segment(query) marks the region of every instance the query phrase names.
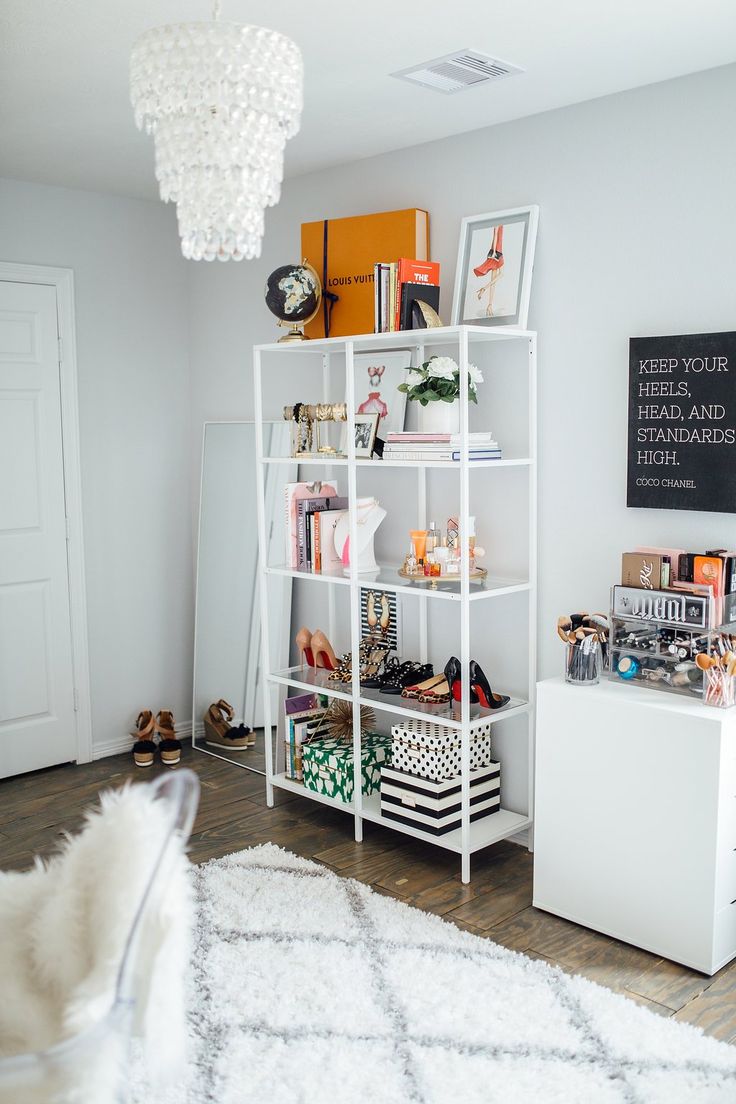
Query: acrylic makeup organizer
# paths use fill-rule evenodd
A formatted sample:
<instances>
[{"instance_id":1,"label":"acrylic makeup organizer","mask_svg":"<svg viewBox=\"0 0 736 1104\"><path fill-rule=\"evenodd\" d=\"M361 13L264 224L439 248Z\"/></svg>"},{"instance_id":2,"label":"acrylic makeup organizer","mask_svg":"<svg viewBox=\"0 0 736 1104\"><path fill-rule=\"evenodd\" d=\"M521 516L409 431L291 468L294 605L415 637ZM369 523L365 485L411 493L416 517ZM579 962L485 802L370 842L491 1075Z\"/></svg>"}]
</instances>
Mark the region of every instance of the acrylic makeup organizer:
<instances>
[{"instance_id":1,"label":"acrylic makeup organizer","mask_svg":"<svg viewBox=\"0 0 736 1104\"><path fill-rule=\"evenodd\" d=\"M326 670L305 666L271 669L268 618L262 618L261 652L264 681L279 692L277 705L265 694L266 789L268 806L273 806L276 787L353 815L356 841L362 841L365 820L460 854L462 881L470 881L470 855L502 839L522 835L531 850L536 666L537 511L536 432L536 333L510 327L452 326L434 329L254 346L254 370L258 489L259 586L262 610L269 609L269 578L286 575L319 592L325 630L337 651L350 650L357 657L360 640L360 588L396 593L403 606L402 623L416 629L418 644L411 657L426 663L429 652L438 672L452 653L460 657L463 673L461 702L430 710L409 700L361 687L356 663L351 683L328 682ZM459 733L461 745L461 827L439 837L412 826L394 823L380 814L380 793L362 794L360 784L360 726L353 724L355 786L350 804L309 790L285 774L281 742L272 732L281 721L285 695L314 690L351 703L356 723L361 703L372 708L384 732L399 718L430 718ZM321 380L321 402L347 402L347 457L300 459L300 479L344 480L340 492L349 498L351 546L357 546L356 502L360 494L372 493L373 472L390 475L392 502L384 480L377 494L390 513L404 514L406 532L390 560L383 559L374 575L313 572L266 559L271 525L264 488L270 466L294 463L291 458L264 454L263 425L278 414L292 394L316 398L316 380ZM420 364L433 354L453 356L460 368L460 461L386 461L355 456L356 355L405 350L408 364ZM442 579L435 590L399 576L411 526L427 529L435 481L453 480L462 548L473 516L488 546L488 575L471 581L467 556L463 556L459 581ZM502 808L492 816L470 823L470 742L472 734L491 722L496 756L503 764ZM471 652L471 637L495 650L494 667L486 671L495 690L512 695L505 709L491 711L469 703L468 667L472 657L484 664L485 654ZM468 447L471 419L491 418L504 443L504 460L470 461ZM471 411L468 396L468 363L476 363L485 373L478 397L488 408ZM439 640L427 630L442 606L460 630ZM350 632L339 641L337 597L348 594ZM500 501L508 508L499 514L483 510L488 498Z\"/></svg>"},{"instance_id":2,"label":"acrylic makeup organizer","mask_svg":"<svg viewBox=\"0 0 736 1104\"><path fill-rule=\"evenodd\" d=\"M729 675L726 668L714 662L711 669L702 670L695 662L697 655L718 656L731 651L736 643L736 623L715 626L712 599L675 590L650 591L616 584L611 591L610 644L610 679L618 683L625 682L683 696L720 708L728 708L736 703L736 671Z\"/></svg>"}]
</instances>

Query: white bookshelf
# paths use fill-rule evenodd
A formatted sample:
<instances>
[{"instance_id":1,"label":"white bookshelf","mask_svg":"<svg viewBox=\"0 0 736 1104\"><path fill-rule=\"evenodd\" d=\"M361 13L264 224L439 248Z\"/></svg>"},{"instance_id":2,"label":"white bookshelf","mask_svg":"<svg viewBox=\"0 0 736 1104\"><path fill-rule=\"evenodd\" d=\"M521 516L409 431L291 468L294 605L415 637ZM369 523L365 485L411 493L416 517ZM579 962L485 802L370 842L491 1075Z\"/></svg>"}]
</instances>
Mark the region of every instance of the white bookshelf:
<instances>
[{"instance_id":1,"label":"white bookshelf","mask_svg":"<svg viewBox=\"0 0 736 1104\"><path fill-rule=\"evenodd\" d=\"M379 794L363 795L360 788L360 731L356 723L353 735L356 783L351 804L316 794L284 774L281 741L282 718L270 716L270 695L265 694L266 784L268 805L273 805L275 787L336 808L354 818L356 840L361 841L366 820L460 854L462 881L470 881L470 855L494 843L527 832L531 848L536 667L537 511L536 430L536 334L507 327L456 326L436 329L255 346L254 367L261 609L268 610L269 577L290 575L298 586L315 587L326 615L322 625L338 655L347 650L357 656L360 640L360 587L394 592L401 598L404 627L410 627L417 646L403 657L434 662L438 674L451 653L461 658L463 677L461 702L437 709L361 687L356 664L351 684L329 682L325 670L301 665L273 671L269 668L269 621L263 617L261 645L263 678L286 693L312 690L352 702L355 719L361 703L376 711L376 728L389 733L393 718L428 716L461 732L461 828L440 837L381 817ZM390 470L391 492L381 505L402 515L407 536L402 545L378 550L379 568L377 574L314 573L267 560L270 526L264 490L267 467L294 463L292 457L264 455L263 424L295 401L348 403L347 459L300 459L301 477L337 480L350 505L350 544L357 548L356 498L371 491L372 474ZM461 370L461 459L457 462L385 461L354 456L355 356L358 352L405 350L417 365L435 353L454 356ZM455 481L456 513L459 518L461 547L465 547L470 517L475 517L479 544L492 537L485 562L489 574L480 584L469 578L467 557L463 558L459 583L442 580L436 590L397 575L407 549L409 528L427 528L433 493L447 495L448 480ZM493 724L494 756L501 761L501 811L470 823L469 747L474 728L490 720ZM491 711L470 705L467 672L470 659L476 657L496 691L512 695L504 709ZM493 429L505 452L501 461L469 461L468 434L472 429ZM478 387L479 410L467 400L468 363L481 366L485 382ZM341 625L336 604L349 607ZM279 738L275 747L271 732L278 721ZM431 628L434 618L443 619L439 633Z\"/></svg>"}]
</instances>

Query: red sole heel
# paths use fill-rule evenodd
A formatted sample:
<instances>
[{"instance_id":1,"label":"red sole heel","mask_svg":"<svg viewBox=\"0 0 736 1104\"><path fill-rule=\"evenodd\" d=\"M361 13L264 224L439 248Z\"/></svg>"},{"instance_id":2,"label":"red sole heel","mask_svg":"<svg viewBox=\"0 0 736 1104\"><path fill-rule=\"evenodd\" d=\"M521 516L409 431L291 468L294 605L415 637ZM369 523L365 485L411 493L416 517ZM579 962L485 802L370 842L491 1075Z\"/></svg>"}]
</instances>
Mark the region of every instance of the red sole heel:
<instances>
[{"instance_id":1,"label":"red sole heel","mask_svg":"<svg viewBox=\"0 0 736 1104\"><path fill-rule=\"evenodd\" d=\"M329 656L325 653L317 653L316 659L319 660L320 656L324 659L321 665L318 661L316 664L317 667L321 666L326 669L330 671L334 671L336 669L330 660Z\"/></svg>"},{"instance_id":2,"label":"red sole heel","mask_svg":"<svg viewBox=\"0 0 736 1104\"><path fill-rule=\"evenodd\" d=\"M460 702L462 695L461 683L459 680L453 681L452 690L452 696L455 702Z\"/></svg>"},{"instance_id":3,"label":"red sole heel","mask_svg":"<svg viewBox=\"0 0 736 1104\"><path fill-rule=\"evenodd\" d=\"M308 666L313 667L315 666L315 660L311 648L305 648L303 652L306 661Z\"/></svg>"},{"instance_id":4,"label":"red sole heel","mask_svg":"<svg viewBox=\"0 0 736 1104\"><path fill-rule=\"evenodd\" d=\"M487 709L491 708L487 698L483 689L480 685L476 684L471 686L471 690L474 691L478 698L479 702L482 707Z\"/></svg>"}]
</instances>

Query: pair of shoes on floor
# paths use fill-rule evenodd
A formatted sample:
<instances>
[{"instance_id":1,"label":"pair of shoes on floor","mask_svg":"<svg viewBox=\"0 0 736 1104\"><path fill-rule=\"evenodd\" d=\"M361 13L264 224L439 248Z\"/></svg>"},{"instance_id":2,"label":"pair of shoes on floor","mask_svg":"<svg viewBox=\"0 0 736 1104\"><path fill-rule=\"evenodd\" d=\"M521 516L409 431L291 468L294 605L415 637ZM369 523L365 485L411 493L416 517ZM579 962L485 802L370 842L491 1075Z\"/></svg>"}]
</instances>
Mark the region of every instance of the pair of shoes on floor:
<instances>
[{"instance_id":1,"label":"pair of shoes on floor","mask_svg":"<svg viewBox=\"0 0 736 1104\"><path fill-rule=\"evenodd\" d=\"M255 734L251 728L243 723L236 725L232 724L234 713L233 707L224 699L220 699L211 705L204 716L205 742L210 746L235 752L241 752L255 746Z\"/></svg>"},{"instance_id":2,"label":"pair of shoes on floor","mask_svg":"<svg viewBox=\"0 0 736 1104\"><path fill-rule=\"evenodd\" d=\"M306 627L302 627L296 635L295 641L302 658L302 665L334 671L338 669L339 663L331 644L322 630L318 630L313 633Z\"/></svg>"},{"instance_id":3,"label":"pair of shoes on floor","mask_svg":"<svg viewBox=\"0 0 736 1104\"><path fill-rule=\"evenodd\" d=\"M169 766L177 765L181 758L181 743L176 737L174 716L170 710L162 710L154 717L152 711L147 709L140 712L135 723L135 729L131 734L135 739L133 754L135 765L142 768L153 766L157 745L162 763ZM159 739L158 746L155 741L157 735Z\"/></svg>"}]
</instances>

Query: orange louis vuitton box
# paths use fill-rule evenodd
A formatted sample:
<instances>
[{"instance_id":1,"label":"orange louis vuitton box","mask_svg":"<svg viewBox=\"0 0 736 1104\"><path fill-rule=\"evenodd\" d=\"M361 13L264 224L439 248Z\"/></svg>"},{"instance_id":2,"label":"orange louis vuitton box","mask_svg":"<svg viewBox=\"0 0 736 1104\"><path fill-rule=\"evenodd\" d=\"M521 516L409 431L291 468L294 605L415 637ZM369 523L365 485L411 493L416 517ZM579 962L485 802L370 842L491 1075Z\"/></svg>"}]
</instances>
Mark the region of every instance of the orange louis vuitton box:
<instances>
[{"instance_id":1,"label":"orange louis vuitton box","mask_svg":"<svg viewBox=\"0 0 736 1104\"><path fill-rule=\"evenodd\" d=\"M319 315L304 329L308 338L326 337L325 324L329 318L329 336L334 337L374 332L374 265L379 262L393 262L404 256L424 261L429 259L429 214L417 208L301 224L301 254L318 272L324 289L340 297L332 305L325 297Z\"/></svg>"}]
</instances>

